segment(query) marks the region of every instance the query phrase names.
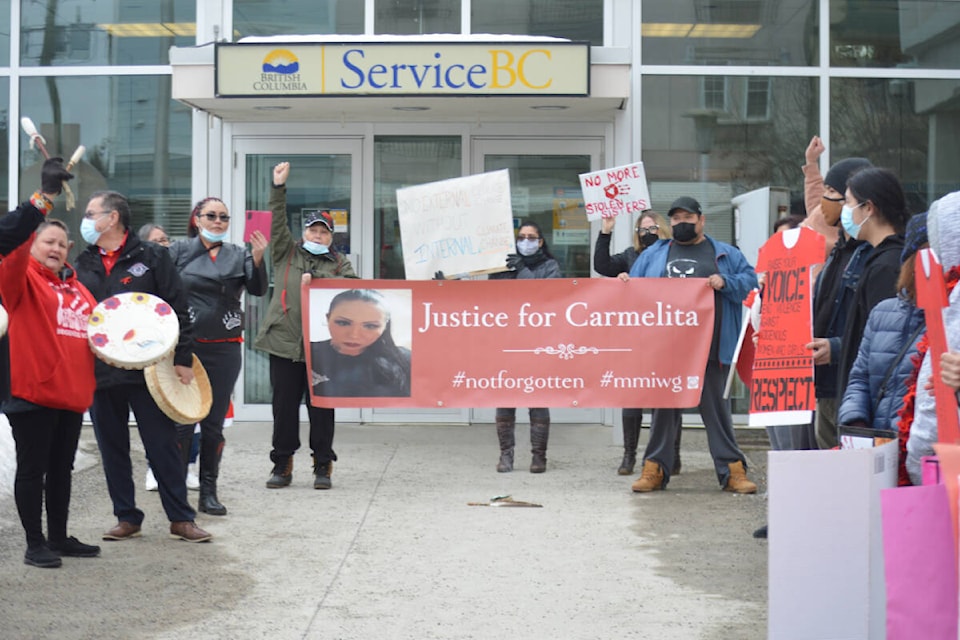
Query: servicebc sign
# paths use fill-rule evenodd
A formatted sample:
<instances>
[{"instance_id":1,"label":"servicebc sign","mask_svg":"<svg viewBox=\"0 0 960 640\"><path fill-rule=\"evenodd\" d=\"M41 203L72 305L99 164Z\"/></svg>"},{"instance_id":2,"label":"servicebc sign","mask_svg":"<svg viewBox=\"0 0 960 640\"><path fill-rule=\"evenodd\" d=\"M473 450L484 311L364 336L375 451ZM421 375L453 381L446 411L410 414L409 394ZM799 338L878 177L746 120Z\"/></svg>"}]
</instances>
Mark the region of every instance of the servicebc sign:
<instances>
[{"instance_id":1,"label":"servicebc sign","mask_svg":"<svg viewBox=\"0 0 960 640\"><path fill-rule=\"evenodd\" d=\"M472 95L520 95L587 96L589 92L589 43L536 41L502 43L300 43L296 44L224 43L216 44L216 93L218 97L283 96Z\"/></svg>"}]
</instances>

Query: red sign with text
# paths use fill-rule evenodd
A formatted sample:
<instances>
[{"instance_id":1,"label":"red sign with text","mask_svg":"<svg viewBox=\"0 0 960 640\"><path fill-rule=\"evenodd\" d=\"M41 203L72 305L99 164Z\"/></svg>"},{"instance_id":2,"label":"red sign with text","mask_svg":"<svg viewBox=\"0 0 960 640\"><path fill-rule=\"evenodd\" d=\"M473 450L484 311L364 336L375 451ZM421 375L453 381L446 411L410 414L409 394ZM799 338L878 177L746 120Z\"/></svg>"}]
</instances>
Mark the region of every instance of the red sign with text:
<instances>
[{"instance_id":1,"label":"red sign with text","mask_svg":"<svg viewBox=\"0 0 960 640\"><path fill-rule=\"evenodd\" d=\"M754 357L751 385L749 426L768 426L801 424L809 422L815 406L814 373L812 352L805 347L812 339L812 306L813 290L812 265L823 261L824 237L810 228L802 227L780 232L771 237L760 249L756 271L766 273L762 297L759 338Z\"/></svg>"},{"instance_id":2,"label":"red sign with text","mask_svg":"<svg viewBox=\"0 0 960 640\"><path fill-rule=\"evenodd\" d=\"M704 279L575 279L451 281L418 281L315 279L303 291L304 336L313 405L325 407L652 407L685 408L698 406L713 329L714 293Z\"/></svg>"}]
</instances>

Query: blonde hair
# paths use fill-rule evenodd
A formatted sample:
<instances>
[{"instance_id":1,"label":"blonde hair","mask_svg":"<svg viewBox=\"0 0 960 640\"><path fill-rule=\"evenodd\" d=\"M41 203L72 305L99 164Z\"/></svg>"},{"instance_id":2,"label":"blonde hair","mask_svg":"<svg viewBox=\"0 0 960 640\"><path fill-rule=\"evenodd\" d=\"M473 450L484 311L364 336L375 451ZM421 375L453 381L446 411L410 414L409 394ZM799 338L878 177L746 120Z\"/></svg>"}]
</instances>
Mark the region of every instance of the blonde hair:
<instances>
[{"instance_id":1,"label":"blonde hair","mask_svg":"<svg viewBox=\"0 0 960 640\"><path fill-rule=\"evenodd\" d=\"M634 227L633 245L635 250L638 254L643 251L644 247L640 244L640 235L639 228L643 219L648 218L654 219L659 229L658 234L659 238L664 239L669 239L672 237L671 226L663 215L653 210L645 210L638 218Z\"/></svg>"}]
</instances>

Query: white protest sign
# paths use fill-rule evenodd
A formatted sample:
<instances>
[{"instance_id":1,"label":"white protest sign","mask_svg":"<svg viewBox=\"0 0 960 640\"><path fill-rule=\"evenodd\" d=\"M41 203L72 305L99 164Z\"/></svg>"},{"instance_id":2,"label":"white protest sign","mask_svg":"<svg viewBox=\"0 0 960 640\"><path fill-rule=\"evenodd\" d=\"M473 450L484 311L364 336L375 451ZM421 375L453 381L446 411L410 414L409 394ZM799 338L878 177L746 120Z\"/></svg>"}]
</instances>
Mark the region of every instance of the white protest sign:
<instances>
[{"instance_id":1,"label":"white protest sign","mask_svg":"<svg viewBox=\"0 0 960 640\"><path fill-rule=\"evenodd\" d=\"M650 208L650 198L645 174L642 162L631 164L579 175L588 221L612 217L625 213L638 213Z\"/></svg>"},{"instance_id":2,"label":"white protest sign","mask_svg":"<svg viewBox=\"0 0 960 640\"><path fill-rule=\"evenodd\" d=\"M398 216L406 277L410 280L430 280L439 269L449 276L479 272L504 271L507 255L516 252L514 235L508 169L397 189Z\"/></svg>"}]
</instances>

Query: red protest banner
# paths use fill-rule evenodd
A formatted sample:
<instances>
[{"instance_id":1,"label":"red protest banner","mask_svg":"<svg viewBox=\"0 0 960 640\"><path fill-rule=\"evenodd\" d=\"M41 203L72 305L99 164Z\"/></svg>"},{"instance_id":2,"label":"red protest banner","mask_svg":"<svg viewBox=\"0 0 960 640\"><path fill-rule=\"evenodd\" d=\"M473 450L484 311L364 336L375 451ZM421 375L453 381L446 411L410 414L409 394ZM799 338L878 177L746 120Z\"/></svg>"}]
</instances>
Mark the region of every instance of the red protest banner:
<instances>
[{"instance_id":1,"label":"red protest banner","mask_svg":"<svg viewBox=\"0 0 960 640\"><path fill-rule=\"evenodd\" d=\"M749 426L764 426L802 424L808 422L815 407L814 376L812 353L804 347L812 340L812 286L811 267L822 260L824 252L824 237L811 229L803 227L775 233L760 249L756 271L766 273L762 299L759 339L755 352L751 384L751 402Z\"/></svg>"},{"instance_id":2,"label":"red protest banner","mask_svg":"<svg viewBox=\"0 0 960 640\"><path fill-rule=\"evenodd\" d=\"M713 330L714 294L704 280L633 279L626 283L615 279L569 279L486 281L417 281L317 279L305 288L303 309L308 370L312 376L311 401L315 406L390 407L485 407L508 406L590 407L638 406L683 408L697 406Z\"/></svg>"}]
</instances>

